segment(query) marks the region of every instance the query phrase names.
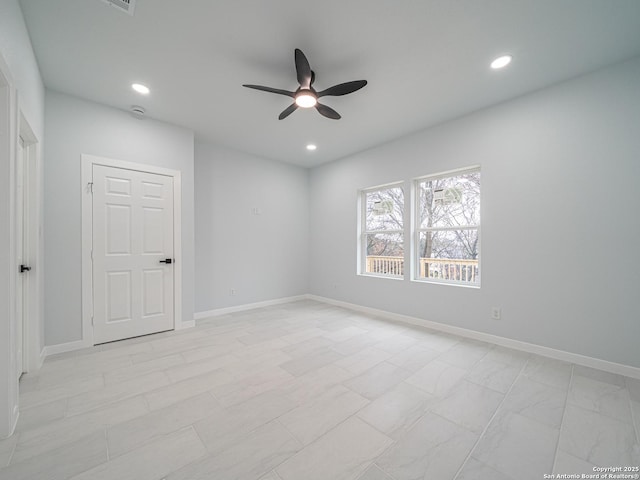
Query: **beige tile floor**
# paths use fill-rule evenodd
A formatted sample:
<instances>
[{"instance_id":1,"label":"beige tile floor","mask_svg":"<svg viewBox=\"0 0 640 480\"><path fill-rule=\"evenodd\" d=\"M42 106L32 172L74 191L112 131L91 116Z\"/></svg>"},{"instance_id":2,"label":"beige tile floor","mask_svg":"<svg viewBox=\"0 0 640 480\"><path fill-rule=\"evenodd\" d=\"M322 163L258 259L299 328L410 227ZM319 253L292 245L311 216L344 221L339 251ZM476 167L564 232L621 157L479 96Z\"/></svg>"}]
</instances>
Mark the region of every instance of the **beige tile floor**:
<instances>
[{"instance_id":1,"label":"beige tile floor","mask_svg":"<svg viewBox=\"0 0 640 480\"><path fill-rule=\"evenodd\" d=\"M403 325L317 302L302 301L199 321L196 329L158 334L48 358L40 372L21 379L21 414L15 436L0 442L0 479L219 480L403 480L411 479L504 480L541 479L552 473L593 473L593 467L639 466L640 381L411 326Z\"/></svg>"}]
</instances>

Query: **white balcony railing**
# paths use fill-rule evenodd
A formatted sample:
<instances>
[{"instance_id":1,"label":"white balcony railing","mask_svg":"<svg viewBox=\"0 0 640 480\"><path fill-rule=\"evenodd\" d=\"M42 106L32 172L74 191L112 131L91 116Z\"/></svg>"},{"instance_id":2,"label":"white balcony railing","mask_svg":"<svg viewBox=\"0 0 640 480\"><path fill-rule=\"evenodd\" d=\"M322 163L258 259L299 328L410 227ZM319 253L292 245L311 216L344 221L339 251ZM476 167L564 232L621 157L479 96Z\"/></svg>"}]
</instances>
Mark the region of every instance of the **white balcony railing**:
<instances>
[{"instance_id":1,"label":"white balcony railing","mask_svg":"<svg viewBox=\"0 0 640 480\"><path fill-rule=\"evenodd\" d=\"M420 258L419 267L419 278L435 278L472 283L476 281L478 274L478 260L462 259ZM370 273L400 276L404 274L404 257L377 256L366 256L366 273Z\"/></svg>"}]
</instances>

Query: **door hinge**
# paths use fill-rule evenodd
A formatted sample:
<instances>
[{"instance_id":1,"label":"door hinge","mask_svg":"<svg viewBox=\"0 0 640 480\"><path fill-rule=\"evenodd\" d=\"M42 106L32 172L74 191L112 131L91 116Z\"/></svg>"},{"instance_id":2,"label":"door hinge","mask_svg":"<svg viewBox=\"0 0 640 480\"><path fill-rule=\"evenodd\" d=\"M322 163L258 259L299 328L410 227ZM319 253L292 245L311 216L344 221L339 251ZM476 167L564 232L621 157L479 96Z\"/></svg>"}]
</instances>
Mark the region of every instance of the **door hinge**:
<instances>
[{"instance_id":1,"label":"door hinge","mask_svg":"<svg viewBox=\"0 0 640 480\"><path fill-rule=\"evenodd\" d=\"M87 189L88 193L93 194L93 187L94 183L92 182L88 182L87 187Z\"/></svg>"},{"instance_id":2,"label":"door hinge","mask_svg":"<svg viewBox=\"0 0 640 480\"><path fill-rule=\"evenodd\" d=\"M94 318L92 315L91 319L91 323L93 327L94 325Z\"/></svg>"}]
</instances>

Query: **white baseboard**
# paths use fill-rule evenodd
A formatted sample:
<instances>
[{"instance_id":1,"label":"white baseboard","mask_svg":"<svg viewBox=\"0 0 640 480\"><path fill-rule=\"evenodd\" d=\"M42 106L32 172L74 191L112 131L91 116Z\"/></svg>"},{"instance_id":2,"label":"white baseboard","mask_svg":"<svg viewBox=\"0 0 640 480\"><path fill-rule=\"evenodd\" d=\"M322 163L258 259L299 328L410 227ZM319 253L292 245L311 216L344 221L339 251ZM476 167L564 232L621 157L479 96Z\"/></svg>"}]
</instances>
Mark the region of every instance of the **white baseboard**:
<instances>
[{"instance_id":1,"label":"white baseboard","mask_svg":"<svg viewBox=\"0 0 640 480\"><path fill-rule=\"evenodd\" d=\"M195 327L196 323L195 318L191 321L184 321L176 325L175 330L181 330Z\"/></svg>"},{"instance_id":2,"label":"white baseboard","mask_svg":"<svg viewBox=\"0 0 640 480\"><path fill-rule=\"evenodd\" d=\"M94 346L91 344L87 344L86 340L80 340L61 344L45 346L40 353L40 368L47 356L49 356L78 350L88 348ZM195 327L196 323L194 319L193 321L182 322L176 325L175 331Z\"/></svg>"},{"instance_id":3,"label":"white baseboard","mask_svg":"<svg viewBox=\"0 0 640 480\"><path fill-rule=\"evenodd\" d=\"M84 340L80 340L61 344L45 346L43 350L41 355L45 358L52 355L83 349L89 347Z\"/></svg>"},{"instance_id":4,"label":"white baseboard","mask_svg":"<svg viewBox=\"0 0 640 480\"><path fill-rule=\"evenodd\" d=\"M314 295L307 295L306 298L329 304L382 317L392 321L420 326L463 337L486 342L517 350L596 369L634 378L640 379L640 368L599 359L517 340L444 324L404 315Z\"/></svg>"},{"instance_id":5,"label":"white baseboard","mask_svg":"<svg viewBox=\"0 0 640 480\"><path fill-rule=\"evenodd\" d=\"M640 368L608 361L579 354L555 349L539 345L440 323L346 302L310 294L307 294L212 310L194 313L194 321L184 322L175 330L194 327L197 320L243 311L309 299L385 318L391 321L419 326L471 339L482 341L517 350L596 369L634 378L640 379ZM42 361L48 356L72 351L87 348L86 344L81 340L57 345L45 346L40 354Z\"/></svg>"},{"instance_id":6,"label":"white baseboard","mask_svg":"<svg viewBox=\"0 0 640 480\"><path fill-rule=\"evenodd\" d=\"M305 294L306 295L293 296L247 304L223 308L200 312L196 312L193 319L197 320L224 315L226 314L249 310L265 307L293 302L310 298L310 296Z\"/></svg>"}]
</instances>

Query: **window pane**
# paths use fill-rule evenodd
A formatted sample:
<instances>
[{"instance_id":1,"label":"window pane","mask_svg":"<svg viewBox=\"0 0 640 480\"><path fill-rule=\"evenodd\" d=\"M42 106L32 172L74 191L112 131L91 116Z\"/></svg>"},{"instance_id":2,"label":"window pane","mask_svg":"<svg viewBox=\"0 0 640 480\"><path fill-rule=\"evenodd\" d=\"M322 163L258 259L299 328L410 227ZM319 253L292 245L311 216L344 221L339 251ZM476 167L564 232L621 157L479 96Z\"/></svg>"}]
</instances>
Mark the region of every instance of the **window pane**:
<instances>
[{"instance_id":1,"label":"window pane","mask_svg":"<svg viewBox=\"0 0 640 480\"><path fill-rule=\"evenodd\" d=\"M439 227L455 227L480 225L480 172L472 172L455 176L431 180L423 181L419 183L420 209L420 228Z\"/></svg>"},{"instance_id":2,"label":"window pane","mask_svg":"<svg viewBox=\"0 0 640 480\"><path fill-rule=\"evenodd\" d=\"M389 230L403 230L404 199L402 187L394 187L366 193L366 231Z\"/></svg>"},{"instance_id":3,"label":"window pane","mask_svg":"<svg viewBox=\"0 0 640 480\"><path fill-rule=\"evenodd\" d=\"M446 280L474 283L479 282L478 255L478 230L474 229L467 230L431 231L420 233L418 278L438 278Z\"/></svg>"},{"instance_id":4,"label":"window pane","mask_svg":"<svg viewBox=\"0 0 640 480\"><path fill-rule=\"evenodd\" d=\"M402 276L404 271L404 256L403 235L396 233L384 234L381 233L377 234L369 234L365 236L366 246L365 273L369 273Z\"/></svg>"}]
</instances>

